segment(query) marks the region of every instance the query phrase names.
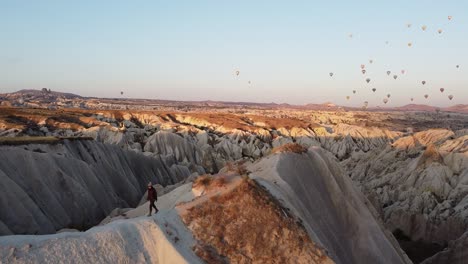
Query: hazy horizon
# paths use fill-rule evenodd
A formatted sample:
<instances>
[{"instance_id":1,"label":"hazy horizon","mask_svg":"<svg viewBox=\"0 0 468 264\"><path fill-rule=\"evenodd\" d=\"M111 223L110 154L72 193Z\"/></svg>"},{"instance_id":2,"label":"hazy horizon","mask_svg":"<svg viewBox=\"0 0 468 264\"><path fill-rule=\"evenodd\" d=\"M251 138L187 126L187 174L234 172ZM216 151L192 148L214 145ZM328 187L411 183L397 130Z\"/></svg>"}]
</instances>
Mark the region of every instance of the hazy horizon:
<instances>
[{"instance_id":1,"label":"hazy horizon","mask_svg":"<svg viewBox=\"0 0 468 264\"><path fill-rule=\"evenodd\" d=\"M468 18L463 14L468 8L468 3L441 3L422 1L399 1L376 3L361 1L320 2L298 1L291 3L272 1L249 2L185 1L179 3L158 1L138 3L115 1L67 3L59 1L8 1L0 4L0 28L4 36L0 44L0 93L12 92L23 89L39 89L46 87L56 91L74 93L82 96L116 98L124 91L124 97L193 101L216 101L303 104L329 102L346 106L360 106L367 100L370 106L383 105L382 100L388 92L392 95L386 107L400 106L412 103L439 106L443 107L468 103L468 49ZM366 64L366 75L361 74L360 64ZM446 98L449 94L456 96L451 101ZM426 31L421 30L421 25L427 25ZM389 77L386 73L387 69L393 71ZM446 88L444 93L438 92L441 87ZM429 94L429 100L424 99L423 94ZM398 76L396 81L392 77L395 72ZM436 33L439 28L443 30L442 34ZM372 78L368 85L365 78ZM451 22L446 18L453 15ZM412 41L412 48L406 45Z\"/></svg>"}]
</instances>

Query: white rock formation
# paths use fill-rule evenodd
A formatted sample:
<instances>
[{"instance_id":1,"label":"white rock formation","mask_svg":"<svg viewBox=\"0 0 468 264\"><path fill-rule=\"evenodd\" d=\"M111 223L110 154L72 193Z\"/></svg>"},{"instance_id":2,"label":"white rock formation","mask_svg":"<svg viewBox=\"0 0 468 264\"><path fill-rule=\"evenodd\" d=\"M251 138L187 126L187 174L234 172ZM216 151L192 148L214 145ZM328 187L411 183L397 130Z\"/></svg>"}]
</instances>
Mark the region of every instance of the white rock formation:
<instances>
[{"instance_id":1,"label":"white rock formation","mask_svg":"<svg viewBox=\"0 0 468 264\"><path fill-rule=\"evenodd\" d=\"M36 234L53 233L57 230L67 227L82 229L95 225L115 208L136 206L145 190L148 181L164 185L171 184L181 181L190 176L191 172L187 168L180 165L168 166L161 160L122 150L116 146L103 144L88 140L77 140L71 141L65 140L63 144L50 145L46 144L37 145L0 146L0 188L2 192L0 199L0 208L13 208L10 210L0 209L0 235L11 234Z\"/></svg>"}]
</instances>

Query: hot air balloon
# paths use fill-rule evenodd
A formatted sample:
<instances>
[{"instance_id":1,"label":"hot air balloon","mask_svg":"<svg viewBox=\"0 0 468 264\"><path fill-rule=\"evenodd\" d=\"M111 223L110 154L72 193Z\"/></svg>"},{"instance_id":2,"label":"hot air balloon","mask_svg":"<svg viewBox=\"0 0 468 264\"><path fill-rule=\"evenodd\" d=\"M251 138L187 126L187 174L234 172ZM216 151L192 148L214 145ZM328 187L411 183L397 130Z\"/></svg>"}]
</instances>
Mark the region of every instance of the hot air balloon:
<instances>
[{"instance_id":1,"label":"hot air balloon","mask_svg":"<svg viewBox=\"0 0 468 264\"><path fill-rule=\"evenodd\" d=\"M356 94L356 90L353 90L353 94Z\"/></svg>"},{"instance_id":2,"label":"hot air balloon","mask_svg":"<svg viewBox=\"0 0 468 264\"><path fill-rule=\"evenodd\" d=\"M388 46L389 42L390 41L385 41L385 45L386 43Z\"/></svg>"},{"instance_id":3,"label":"hot air balloon","mask_svg":"<svg viewBox=\"0 0 468 264\"><path fill-rule=\"evenodd\" d=\"M423 80L422 83L424 86L426 83L426 81Z\"/></svg>"},{"instance_id":4,"label":"hot air balloon","mask_svg":"<svg viewBox=\"0 0 468 264\"><path fill-rule=\"evenodd\" d=\"M122 95L125 93L122 91L119 93Z\"/></svg>"},{"instance_id":5,"label":"hot air balloon","mask_svg":"<svg viewBox=\"0 0 468 264\"><path fill-rule=\"evenodd\" d=\"M429 96L430 95L426 94L423 96L427 99Z\"/></svg>"},{"instance_id":6,"label":"hot air balloon","mask_svg":"<svg viewBox=\"0 0 468 264\"><path fill-rule=\"evenodd\" d=\"M388 76L389 75L391 74L391 71L388 71L386 72Z\"/></svg>"},{"instance_id":7,"label":"hot air balloon","mask_svg":"<svg viewBox=\"0 0 468 264\"><path fill-rule=\"evenodd\" d=\"M368 105L368 101L365 101L364 104L366 108Z\"/></svg>"},{"instance_id":8,"label":"hot air balloon","mask_svg":"<svg viewBox=\"0 0 468 264\"><path fill-rule=\"evenodd\" d=\"M331 72L329 73L330 77L333 77L334 73L333 75L333 72Z\"/></svg>"},{"instance_id":9,"label":"hot air balloon","mask_svg":"<svg viewBox=\"0 0 468 264\"><path fill-rule=\"evenodd\" d=\"M410 41L407 45L409 46L407 47L411 47L412 45L412 43Z\"/></svg>"},{"instance_id":10,"label":"hot air balloon","mask_svg":"<svg viewBox=\"0 0 468 264\"><path fill-rule=\"evenodd\" d=\"M353 34L350 34L348 35L350 39L351 38L353 37Z\"/></svg>"},{"instance_id":11,"label":"hot air balloon","mask_svg":"<svg viewBox=\"0 0 468 264\"><path fill-rule=\"evenodd\" d=\"M424 25L420 28L424 31L428 28L426 27L428 26Z\"/></svg>"},{"instance_id":12,"label":"hot air balloon","mask_svg":"<svg viewBox=\"0 0 468 264\"><path fill-rule=\"evenodd\" d=\"M410 98L411 101L415 100L413 99L415 98Z\"/></svg>"},{"instance_id":13,"label":"hot air balloon","mask_svg":"<svg viewBox=\"0 0 468 264\"><path fill-rule=\"evenodd\" d=\"M251 83L250 79L248 82L249 86Z\"/></svg>"},{"instance_id":14,"label":"hot air balloon","mask_svg":"<svg viewBox=\"0 0 468 264\"><path fill-rule=\"evenodd\" d=\"M391 94L387 94L387 97L390 98L391 96Z\"/></svg>"},{"instance_id":15,"label":"hot air balloon","mask_svg":"<svg viewBox=\"0 0 468 264\"><path fill-rule=\"evenodd\" d=\"M376 88L372 88L372 91L375 92L376 90Z\"/></svg>"},{"instance_id":16,"label":"hot air balloon","mask_svg":"<svg viewBox=\"0 0 468 264\"><path fill-rule=\"evenodd\" d=\"M452 18L452 16L448 16L448 17L449 22Z\"/></svg>"},{"instance_id":17,"label":"hot air balloon","mask_svg":"<svg viewBox=\"0 0 468 264\"><path fill-rule=\"evenodd\" d=\"M362 71L362 74L365 74L366 72L366 70L364 68Z\"/></svg>"},{"instance_id":18,"label":"hot air balloon","mask_svg":"<svg viewBox=\"0 0 468 264\"><path fill-rule=\"evenodd\" d=\"M370 58L369 63L372 64L373 62L372 58L371 60Z\"/></svg>"},{"instance_id":19,"label":"hot air balloon","mask_svg":"<svg viewBox=\"0 0 468 264\"><path fill-rule=\"evenodd\" d=\"M383 100L384 104L387 104L388 100L389 99L385 98Z\"/></svg>"},{"instance_id":20,"label":"hot air balloon","mask_svg":"<svg viewBox=\"0 0 468 264\"><path fill-rule=\"evenodd\" d=\"M448 97L450 101L451 100L453 99L453 95L449 95Z\"/></svg>"},{"instance_id":21,"label":"hot air balloon","mask_svg":"<svg viewBox=\"0 0 468 264\"><path fill-rule=\"evenodd\" d=\"M456 65L456 68L459 68L459 65Z\"/></svg>"},{"instance_id":22,"label":"hot air balloon","mask_svg":"<svg viewBox=\"0 0 468 264\"><path fill-rule=\"evenodd\" d=\"M370 78L366 78L366 82L368 83L372 80Z\"/></svg>"},{"instance_id":23,"label":"hot air balloon","mask_svg":"<svg viewBox=\"0 0 468 264\"><path fill-rule=\"evenodd\" d=\"M361 69L364 69L366 67L364 66L366 65L362 64L360 65Z\"/></svg>"},{"instance_id":24,"label":"hot air balloon","mask_svg":"<svg viewBox=\"0 0 468 264\"><path fill-rule=\"evenodd\" d=\"M393 75L393 78L396 80L398 76L397 75Z\"/></svg>"},{"instance_id":25,"label":"hot air balloon","mask_svg":"<svg viewBox=\"0 0 468 264\"><path fill-rule=\"evenodd\" d=\"M440 92L442 92L443 93L445 89L444 88L440 88Z\"/></svg>"},{"instance_id":26,"label":"hot air balloon","mask_svg":"<svg viewBox=\"0 0 468 264\"><path fill-rule=\"evenodd\" d=\"M442 29L438 29L437 33L438 32L440 34L443 32Z\"/></svg>"},{"instance_id":27,"label":"hot air balloon","mask_svg":"<svg viewBox=\"0 0 468 264\"><path fill-rule=\"evenodd\" d=\"M405 74L406 71L405 70L401 70L401 74Z\"/></svg>"},{"instance_id":28,"label":"hot air balloon","mask_svg":"<svg viewBox=\"0 0 468 264\"><path fill-rule=\"evenodd\" d=\"M346 96L346 99L349 100L350 98L350 96Z\"/></svg>"},{"instance_id":29,"label":"hot air balloon","mask_svg":"<svg viewBox=\"0 0 468 264\"><path fill-rule=\"evenodd\" d=\"M413 25L410 23L408 23L407 26L409 28Z\"/></svg>"}]
</instances>

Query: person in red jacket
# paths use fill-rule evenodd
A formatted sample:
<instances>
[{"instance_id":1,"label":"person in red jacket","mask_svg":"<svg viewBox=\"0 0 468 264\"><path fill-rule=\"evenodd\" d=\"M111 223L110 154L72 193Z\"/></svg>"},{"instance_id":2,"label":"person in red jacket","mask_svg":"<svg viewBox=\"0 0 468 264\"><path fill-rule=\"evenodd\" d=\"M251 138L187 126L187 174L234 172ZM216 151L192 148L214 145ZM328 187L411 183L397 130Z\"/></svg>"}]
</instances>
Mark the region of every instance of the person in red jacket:
<instances>
[{"instance_id":1,"label":"person in red jacket","mask_svg":"<svg viewBox=\"0 0 468 264\"><path fill-rule=\"evenodd\" d=\"M157 213L159 211L156 207L154 203L157 201L157 193L155 189L153 187L151 182L149 182L148 185L147 195L147 199L149 202L149 212L148 216L151 216L153 207L155 209L155 213Z\"/></svg>"}]
</instances>

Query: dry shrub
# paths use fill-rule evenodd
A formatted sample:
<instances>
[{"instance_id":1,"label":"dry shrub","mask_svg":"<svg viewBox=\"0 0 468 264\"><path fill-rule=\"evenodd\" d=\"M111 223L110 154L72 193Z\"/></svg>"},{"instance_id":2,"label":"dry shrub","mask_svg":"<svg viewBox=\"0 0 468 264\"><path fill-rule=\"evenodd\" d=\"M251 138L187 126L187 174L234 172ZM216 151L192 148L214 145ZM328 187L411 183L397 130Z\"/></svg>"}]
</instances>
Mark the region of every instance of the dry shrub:
<instances>
[{"instance_id":1,"label":"dry shrub","mask_svg":"<svg viewBox=\"0 0 468 264\"><path fill-rule=\"evenodd\" d=\"M207 187L210 185L213 180L213 177L211 175L207 174L203 175L202 175L195 179L195 180L193 184L194 187L198 187L202 186Z\"/></svg>"},{"instance_id":2,"label":"dry shrub","mask_svg":"<svg viewBox=\"0 0 468 264\"><path fill-rule=\"evenodd\" d=\"M228 171L235 171L235 163L230 161L226 163L226 168L227 166Z\"/></svg>"},{"instance_id":3,"label":"dry shrub","mask_svg":"<svg viewBox=\"0 0 468 264\"><path fill-rule=\"evenodd\" d=\"M278 201L254 181L246 177L246 180L242 180L237 187L228 193L214 196L205 202L188 209L187 213L182 216L183 221L191 230L198 243L194 250L197 255L208 263L332 263L324 251L312 241L298 219L294 218L287 213L287 209L282 207Z\"/></svg>"},{"instance_id":4,"label":"dry shrub","mask_svg":"<svg viewBox=\"0 0 468 264\"><path fill-rule=\"evenodd\" d=\"M244 161L240 161L238 162L230 162L226 163L226 166L229 172L230 171L235 172L240 175L245 175L249 173L249 172L246 167L244 163L246 162Z\"/></svg>"},{"instance_id":5,"label":"dry shrub","mask_svg":"<svg viewBox=\"0 0 468 264\"><path fill-rule=\"evenodd\" d=\"M280 153L284 152L289 153L299 153L297 154L305 153L307 152L307 148L297 143L290 143L274 148L272 151L272 153Z\"/></svg>"},{"instance_id":6,"label":"dry shrub","mask_svg":"<svg viewBox=\"0 0 468 264\"><path fill-rule=\"evenodd\" d=\"M244 164L238 164L236 168L236 172L240 175L247 175L249 172Z\"/></svg>"},{"instance_id":7,"label":"dry shrub","mask_svg":"<svg viewBox=\"0 0 468 264\"><path fill-rule=\"evenodd\" d=\"M212 186L221 187L225 186L227 181L225 176L217 176L219 177L215 177L211 184Z\"/></svg>"}]
</instances>

